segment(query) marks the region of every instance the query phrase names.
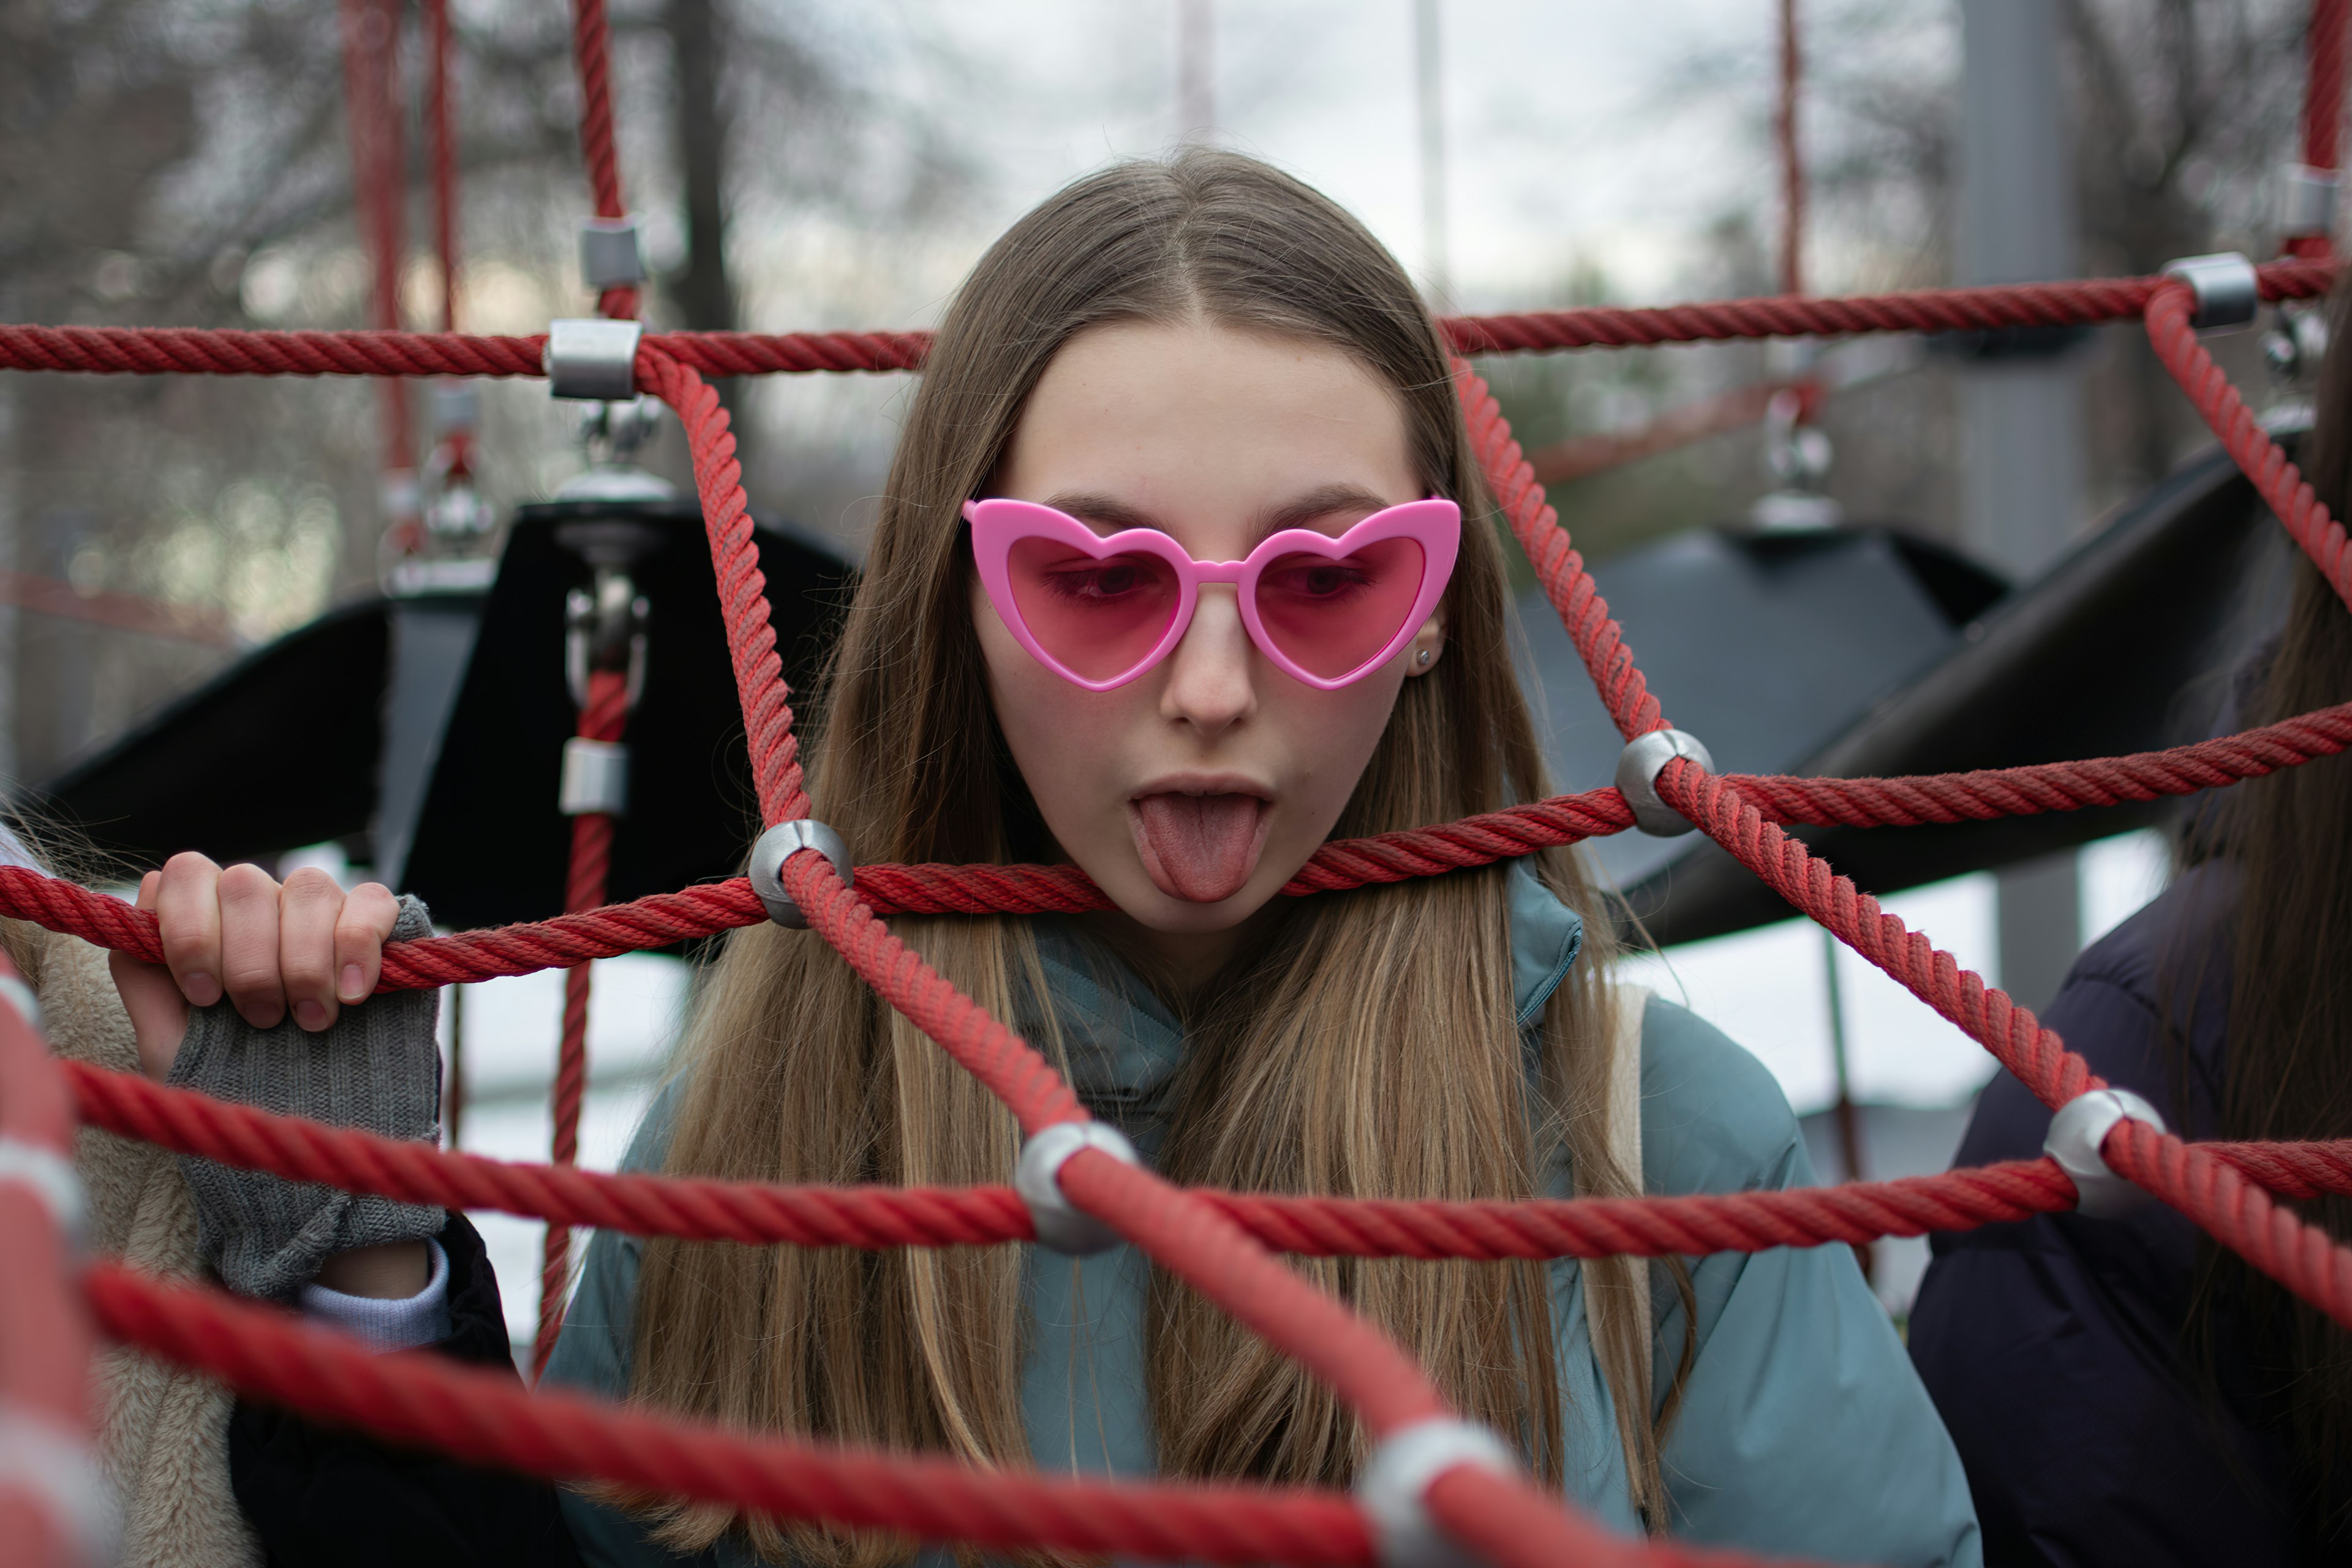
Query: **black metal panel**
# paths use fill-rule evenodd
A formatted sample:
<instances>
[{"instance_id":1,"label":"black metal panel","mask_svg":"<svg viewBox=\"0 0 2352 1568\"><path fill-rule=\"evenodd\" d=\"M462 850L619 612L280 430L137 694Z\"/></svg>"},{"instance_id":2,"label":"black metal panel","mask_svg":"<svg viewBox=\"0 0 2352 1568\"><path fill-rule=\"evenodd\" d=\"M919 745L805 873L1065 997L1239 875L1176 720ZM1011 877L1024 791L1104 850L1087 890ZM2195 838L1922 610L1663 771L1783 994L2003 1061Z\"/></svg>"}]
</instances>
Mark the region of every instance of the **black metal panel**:
<instances>
[{"instance_id":1,"label":"black metal panel","mask_svg":"<svg viewBox=\"0 0 2352 1568\"><path fill-rule=\"evenodd\" d=\"M1594 568L1594 576L1644 676L1672 722L1701 738L1722 771L1761 773L1789 771L1959 646L1962 620L1999 595L2004 585L1978 566L1885 528L1773 533L1705 530L1682 534ZM1535 673L1534 688L1555 779L1563 789L1585 789L1611 783L1622 744L1565 631L1538 591L1520 605ZM1640 883L1694 848L1689 842L1627 834L1602 842L1595 850L1605 873L1623 887Z\"/></svg>"},{"instance_id":2,"label":"black metal panel","mask_svg":"<svg viewBox=\"0 0 2352 1568\"><path fill-rule=\"evenodd\" d=\"M238 659L201 687L165 706L100 752L67 768L38 789L27 809L131 867L148 867L182 849L197 849L224 863L364 833L373 806L381 746L380 710L387 668L387 611L382 599L346 605Z\"/></svg>"},{"instance_id":3,"label":"black metal panel","mask_svg":"<svg viewBox=\"0 0 2352 1568\"><path fill-rule=\"evenodd\" d=\"M576 711L562 671L565 593L590 584L590 567L555 539L558 524L614 515L616 502L547 502L520 509L416 828L404 883L431 904L436 922L465 928L545 918L561 911L572 825L555 809L562 745L576 729ZM629 720L630 809L617 829L607 896L620 901L732 873L759 826L749 761L708 546L697 502L682 497L671 502L625 503L630 517L659 526L661 543L632 571L650 610L643 696ZM803 692L818 670L846 603L854 569L828 543L765 525L756 534L785 678Z\"/></svg>"},{"instance_id":4,"label":"black metal panel","mask_svg":"<svg viewBox=\"0 0 2352 1568\"><path fill-rule=\"evenodd\" d=\"M2134 502L2040 579L1984 616L1952 654L1785 772L1819 776L1888 776L2023 765L2162 748L2206 737L2222 720L2227 675L2277 612L2286 548L2284 532L2227 455L2217 450L2191 461ZM2160 802L1968 824L1903 828L1801 828L1796 833L1864 890L1882 893L2015 862L2160 820L2177 806ZM1697 940L1788 917L1790 907L1713 843L1697 842L1670 868L1629 890L1648 931L1661 942Z\"/></svg>"}]
</instances>

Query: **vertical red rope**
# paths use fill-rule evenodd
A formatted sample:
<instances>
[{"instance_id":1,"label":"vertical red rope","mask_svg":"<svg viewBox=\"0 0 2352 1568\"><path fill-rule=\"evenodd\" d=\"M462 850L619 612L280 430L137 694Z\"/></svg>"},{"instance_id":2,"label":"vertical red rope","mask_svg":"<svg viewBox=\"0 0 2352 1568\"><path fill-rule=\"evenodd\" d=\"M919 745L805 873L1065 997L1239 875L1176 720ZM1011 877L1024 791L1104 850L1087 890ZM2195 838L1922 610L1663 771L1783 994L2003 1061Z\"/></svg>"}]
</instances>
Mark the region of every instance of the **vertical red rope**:
<instances>
[{"instance_id":1,"label":"vertical red rope","mask_svg":"<svg viewBox=\"0 0 2352 1568\"><path fill-rule=\"evenodd\" d=\"M2301 162L2311 169L2334 174L2339 167L2346 75L2347 0L2313 0L2306 36L2307 79L2301 116ZM2324 232L2287 235L2284 248L2287 255L2327 260L2332 256L2332 236Z\"/></svg>"},{"instance_id":2,"label":"vertical red rope","mask_svg":"<svg viewBox=\"0 0 2352 1568\"><path fill-rule=\"evenodd\" d=\"M1793 297L1805 291L1802 264L1802 245L1805 219L1806 190L1800 150L1798 120L1801 64L1796 0L1780 0L1779 10L1779 98L1775 118L1776 141L1780 166L1782 203L1780 268L1781 292Z\"/></svg>"},{"instance_id":3,"label":"vertical red rope","mask_svg":"<svg viewBox=\"0 0 2352 1568\"><path fill-rule=\"evenodd\" d=\"M610 89L609 26L604 0L574 0L574 47L582 95L581 140L597 217L616 219L626 216L620 179ZM635 319L639 310L638 291L632 287L605 289L598 307L605 316Z\"/></svg>"},{"instance_id":4,"label":"vertical red rope","mask_svg":"<svg viewBox=\"0 0 2352 1568\"><path fill-rule=\"evenodd\" d=\"M427 113L431 145L435 237L441 279L441 331L457 331L457 182L453 83L454 47L446 0L424 0L429 61Z\"/></svg>"},{"instance_id":5,"label":"vertical red rope","mask_svg":"<svg viewBox=\"0 0 2352 1568\"><path fill-rule=\"evenodd\" d=\"M577 1164L579 1124L586 1078L586 1039L592 966L583 963L564 971L564 1002L557 1071L551 1092L552 1122L551 1163L562 1167ZM572 817L573 835L565 900L565 913L576 913L600 907L605 900L615 819L607 813L586 813ZM544 1234L541 1300L532 1365L534 1382L543 1370L562 1329L569 1281L570 1226L550 1223ZM588 699L580 717L579 734L583 739L614 743L623 737L627 711L627 678L620 671L596 670L590 674Z\"/></svg>"},{"instance_id":6,"label":"vertical red rope","mask_svg":"<svg viewBox=\"0 0 2352 1568\"><path fill-rule=\"evenodd\" d=\"M341 0L340 14L356 214L373 271L369 321L378 331L397 331L401 326L399 289L404 248L404 166L397 69L398 0ZM379 382L383 468L388 493L400 489L417 466L408 382L389 376ZM395 534L415 530L414 517L393 516L388 521ZM394 542L404 552L415 542L398 538Z\"/></svg>"},{"instance_id":7,"label":"vertical red rope","mask_svg":"<svg viewBox=\"0 0 2352 1568\"><path fill-rule=\"evenodd\" d=\"M59 1479L83 1468L93 1489L87 1500L60 1496L23 1466L0 1465L0 1537L14 1561L37 1568L62 1568L83 1561L92 1542L80 1538L89 1520L73 1518L78 1500L94 1512L104 1506L96 1458L89 1451L92 1336L66 1237L40 1184L27 1172L0 1183L0 1424L17 1444L39 1443L61 1460L47 1473ZM0 1148L14 1152L16 1162L49 1163L70 1188L73 1114L68 1090L43 1039L8 997L0 997ZM0 976L16 983L16 995L30 998L11 963L0 955Z\"/></svg>"}]
</instances>

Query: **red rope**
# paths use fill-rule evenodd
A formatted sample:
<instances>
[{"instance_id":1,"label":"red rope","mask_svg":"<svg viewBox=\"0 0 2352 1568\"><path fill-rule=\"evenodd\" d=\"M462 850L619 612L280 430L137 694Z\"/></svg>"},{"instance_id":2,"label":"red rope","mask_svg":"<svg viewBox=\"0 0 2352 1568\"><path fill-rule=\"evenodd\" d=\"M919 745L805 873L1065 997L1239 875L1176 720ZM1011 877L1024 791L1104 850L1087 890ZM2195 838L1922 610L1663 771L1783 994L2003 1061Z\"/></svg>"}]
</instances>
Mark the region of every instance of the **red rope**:
<instances>
[{"instance_id":1,"label":"red rope","mask_svg":"<svg viewBox=\"0 0 2352 1568\"><path fill-rule=\"evenodd\" d=\"M568 1168L577 1163L578 1131L587 1072L587 1028L592 972L586 962L566 967L558 1063L551 1092L552 1164ZM610 813L584 813L572 817L572 839L565 898L566 913L586 913L604 903L615 824ZM551 1223L545 1228L538 1326L532 1357L533 1381L542 1373L562 1329L569 1287L570 1226ZM614 743L622 739L628 710L626 671L592 670L578 727L581 739Z\"/></svg>"},{"instance_id":2,"label":"red rope","mask_svg":"<svg viewBox=\"0 0 2352 1568\"><path fill-rule=\"evenodd\" d=\"M2263 428L2199 340L2189 321L2193 300L2186 284L2173 283L2148 300L2146 331L2157 353L2233 460L2246 473L2292 537L2348 605L2352 604L2352 556L2344 525L2331 516L2300 472Z\"/></svg>"},{"instance_id":3,"label":"red rope","mask_svg":"<svg viewBox=\"0 0 2352 1568\"><path fill-rule=\"evenodd\" d=\"M89 1451L91 1332L83 1307L68 1285L75 1259L42 1185L22 1170L0 1177L0 1255L9 1261L0 1272L0 1426L11 1426L16 1443L40 1442L65 1461L52 1474L86 1468L93 1491L79 1500L50 1491L26 1465L0 1465L0 1527L14 1559L41 1568L60 1568L85 1561L97 1543L83 1533L92 1520L75 1517L78 1502L89 1512L103 1511L96 1456ZM79 1183L69 1175L74 1117L66 1086L38 1033L8 998L0 995L0 1151L15 1150L22 1162L52 1161L79 1197ZM0 978L14 983L20 996L31 995L13 965L0 954Z\"/></svg>"},{"instance_id":4,"label":"red rope","mask_svg":"<svg viewBox=\"0 0 2352 1568\"><path fill-rule=\"evenodd\" d=\"M342 0L340 12L355 205L371 258L370 325L378 331L398 331L401 326L399 294L404 257L405 174L398 70L398 9L387 0ZM383 419L383 468L389 474L414 469L416 460L408 390L394 380L378 389Z\"/></svg>"},{"instance_id":5,"label":"red rope","mask_svg":"<svg viewBox=\"0 0 2352 1568\"><path fill-rule=\"evenodd\" d=\"M2193 1220L2230 1249L2348 1330L2352 1330L2352 1250L2269 1197L2231 1163L2196 1145L2127 1118L2107 1135L2101 1152L2113 1169Z\"/></svg>"},{"instance_id":6,"label":"red rope","mask_svg":"<svg viewBox=\"0 0 2352 1568\"><path fill-rule=\"evenodd\" d=\"M2218 787L2341 752L2352 743L2352 704L2342 704L2228 737L2156 752L1971 773L1881 779L1825 779L1768 775L1726 775L1769 822L1867 826L1947 823L2143 801ZM380 990L411 989L520 974L697 940L766 919L765 910L740 877L562 918L387 945ZM1408 832L1325 844L1282 891L1297 897L1457 869L1623 830L1632 816L1612 786ZM856 868L859 894L876 913L1076 912L1109 907L1105 897L1076 866L875 864ZM0 912L159 963L154 917L115 899L27 869L0 867Z\"/></svg>"},{"instance_id":7,"label":"red rope","mask_svg":"<svg viewBox=\"0 0 2352 1568\"><path fill-rule=\"evenodd\" d=\"M442 285L441 328L445 333L456 332L457 273L457 180L454 93L454 46L446 0L423 0L426 26L429 68L426 110L431 145L435 238Z\"/></svg>"},{"instance_id":8,"label":"red rope","mask_svg":"<svg viewBox=\"0 0 2352 1568\"><path fill-rule=\"evenodd\" d=\"M2306 37L2307 79L2301 115L2301 162L2309 168L2333 174L2339 167L2346 65L2347 0L2313 0ZM2291 233L2285 237L2284 250L2290 256L2326 261L2333 257L2332 237L2324 228L2316 232Z\"/></svg>"},{"instance_id":9,"label":"red rope","mask_svg":"<svg viewBox=\"0 0 2352 1568\"><path fill-rule=\"evenodd\" d=\"M2137 318L2163 279L2138 278L1933 290L1843 299L1769 298L1643 309L1599 308L1446 320L1441 324L1456 352L1471 355L1764 337L2096 323ZM485 337L456 334L210 331L179 328L78 328L0 323L0 369L112 374L540 375L544 337ZM645 349L711 377L757 374L918 370L930 338L926 332L730 333L678 332L646 333ZM2334 271L2328 263L2290 258L2257 268L2264 300L2314 298L2327 291ZM658 392L650 369L641 364L640 385Z\"/></svg>"},{"instance_id":10,"label":"red rope","mask_svg":"<svg viewBox=\"0 0 2352 1568\"><path fill-rule=\"evenodd\" d=\"M509 1378L426 1352L372 1352L350 1341L213 1289L168 1284L117 1264L91 1268L84 1289L108 1333L172 1363L195 1368L245 1393L312 1415L479 1463L558 1480L601 1479L649 1492L714 1501L785 1518L1005 1549L1030 1548L1153 1559L1372 1567L1371 1545L1364 1519L1346 1499L1326 1492L1234 1485L1138 1485L1045 1478L948 1460L735 1431L667 1418L554 1388L528 1393Z\"/></svg>"},{"instance_id":11,"label":"red rope","mask_svg":"<svg viewBox=\"0 0 2352 1568\"><path fill-rule=\"evenodd\" d=\"M688 436L750 752L762 822L770 826L807 816L809 806L792 726L793 716L782 669L751 517L727 409L694 369L659 353L651 360L654 388L677 414Z\"/></svg>"},{"instance_id":12,"label":"red rope","mask_svg":"<svg viewBox=\"0 0 2352 1568\"><path fill-rule=\"evenodd\" d=\"M137 374L181 374L244 375L482 376L543 376L544 335L524 337L368 331L203 330L177 328L109 328L0 325L0 369Z\"/></svg>"},{"instance_id":13,"label":"red rope","mask_svg":"<svg viewBox=\"0 0 2352 1568\"><path fill-rule=\"evenodd\" d=\"M84 1122L183 1153L346 1190L466 1210L488 1209L553 1223L687 1239L868 1248L994 1244L1034 1238L1029 1213L1010 1187L933 1188L799 1186L580 1171L576 1166L502 1162L273 1113L79 1063L64 1064ZM1681 1197L1501 1201L1367 1200L1202 1191L1201 1199L1270 1249L1297 1255L1482 1259L1700 1255L1965 1229L2073 1207L2074 1189L2051 1161L2036 1160L1875 1184ZM2216 1152L2287 1196L2352 1189L2352 1144L2210 1145Z\"/></svg>"},{"instance_id":14,"label":"red rope","mask_svg":"<svg viewBox=\"0 0 2352 1568\"><path fill-rule=\"evenodd\" d=\"M627 216L621 187L610 87L609 29L604 0L574 0L574 50L582 97L580 136L597 217L615 220ZM599 311L608 317L635 319L639 310L638 289L625 287L606 289L599 299Z\"/></svg>"}]
</instances>

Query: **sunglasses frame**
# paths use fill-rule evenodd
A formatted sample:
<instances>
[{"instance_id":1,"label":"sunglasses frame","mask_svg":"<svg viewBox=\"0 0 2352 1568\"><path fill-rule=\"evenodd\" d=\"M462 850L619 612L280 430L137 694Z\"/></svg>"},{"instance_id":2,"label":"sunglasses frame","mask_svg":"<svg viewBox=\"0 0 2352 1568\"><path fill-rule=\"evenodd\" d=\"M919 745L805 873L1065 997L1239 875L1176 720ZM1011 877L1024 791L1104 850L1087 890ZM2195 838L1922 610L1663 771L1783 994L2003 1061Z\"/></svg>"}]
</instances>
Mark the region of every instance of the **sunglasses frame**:
<instances>
[{"instance_id":1,"label":"sunglasses frame","mask_svg":"<svg viewBox=\"0 0 2352 1568\"><path fill-rule=\"evenodd\" d=\"M1170 535L1157 529L1131 529L1106 536L1059 510L1029 501L997 498L963 502L962 512L971 528L974 565L999 616L1025 651L1059 677L1089 691L1109 691L1132 682L1160 664L1181 640L1195 614L1201 585L1220 582L1235 584L1242 620L1252 643L1282 672L1317 689L1337 690L1360 680L1397 654L1433 613L1449 584L1459 552L1461 513L1456 502L1436 498L1404 503L1375 512L1337 536L1298 528L1270 534L1240 561L1205 562L1194 559ZM1012 547L1023 539L1042 537L1098 559L1139 552L1151 554L1173 568L1179 589L1178 605L1160 640L1134 667L1108 680L1090 679L1070 669L1045 648L1026 625L1012 586L1009 563ZM1409 539L1422 547L1423 580L1402 624L1378 652L1339 678L1325 678L1305 669L1276 647L1261 622L1255 592L1258 577L1274 561L1300 552L1339 561L1367 546L1393 539Z\"/></svg>"}]
</instances>

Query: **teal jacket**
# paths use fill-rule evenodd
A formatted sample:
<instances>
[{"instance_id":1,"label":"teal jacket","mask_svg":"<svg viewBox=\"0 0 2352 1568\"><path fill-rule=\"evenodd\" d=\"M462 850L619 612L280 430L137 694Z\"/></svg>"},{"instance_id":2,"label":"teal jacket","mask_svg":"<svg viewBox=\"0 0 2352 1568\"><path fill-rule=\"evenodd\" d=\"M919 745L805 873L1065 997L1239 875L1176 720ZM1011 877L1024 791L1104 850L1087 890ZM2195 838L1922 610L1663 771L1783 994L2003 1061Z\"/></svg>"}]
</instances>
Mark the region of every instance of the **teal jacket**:
<instances>
[{"instance_id":1,"label":"teal jacket","mask_svg":"<svg viewBox=\"0 0 2352 1568\"><path fill-rule=\"evenodd\" d=\"M1653 1283L1654 1410L1664 1404L1686 1337L1696 1335L1696 1357L1662 1458L1677 1537L1842 1563L1974 1568L1982 1562L1978 1528L1959 1459L1896 1334L1845 1246L1691 1258L1695 1317L1661 1278ZM1146 1478L1154 1472L1153 1438L1144 1398L1145 1260L1127 1247L1080 1260L1027 1247L1028 1330L1023 1400L1031 1450L1041 1469ZM1687 1010L1654 999L1645 1011L1640 1063L1644 1190L1665 1194L1787 1188L1814 1182L1797 1122L1772 1077L1755 1058ZM1059 922L1041 921L1040 941L1077 1089L1094 1114L1122 1125L1150 1158L1157 1132L1138 1109L1174 1072L1184 1045L1180 1026L1141 984L1105 983L1106 960ZM1609 1394L1591 1347L1578 1263L1551 1265L1570 1456L1566 1491L1576 1503L1627 1534L1638 1531ZM607 1231L595 1237L548 1377L616 1398L626 1394L639 1241ZM1582 939L1579 920L1521 868L1511 878L1515 978L1520 1023L1527 1027L1573 963ZM564 1511L585 1562L596 1568L670 1568L686 1560L656 1546L622 1513L567 1492ZM657 1169L666 1142L667 1094L646 1118L625 1164ZM731 1538L698 1561L716 1568L753 1561Z\"/></svg>"}]
</instances>

